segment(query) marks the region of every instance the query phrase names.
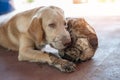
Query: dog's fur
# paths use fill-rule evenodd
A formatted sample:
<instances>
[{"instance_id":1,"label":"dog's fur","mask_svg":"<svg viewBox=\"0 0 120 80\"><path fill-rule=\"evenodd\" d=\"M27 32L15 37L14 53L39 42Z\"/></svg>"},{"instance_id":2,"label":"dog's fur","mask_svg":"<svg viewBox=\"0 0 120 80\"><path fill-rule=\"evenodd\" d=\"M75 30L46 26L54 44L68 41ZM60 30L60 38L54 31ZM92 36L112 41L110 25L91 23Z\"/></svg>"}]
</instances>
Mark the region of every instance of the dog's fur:
<instances>
[{"instance_id":1,"label":"dog's fur","mask_svg":"<svg viewBox=\"0 0 120 80\"><path fill-rule=\"evenodd\" d=\"M67 30L68 30L71 36L71 41L72 39L71 45L70 45L64 49L63 50L59 50L59 52L60 56L64 58L65 59L67 59L74 62L78 62L85 61L93 57L98 46L98 40L95 30L82 18L68 18L68 26Z\"/></svg>"},{"instance_id":2,"label":"dog's fur","mask_svg":"<svg viewBox=\"0 0 120 80\"><path fill-rule=\"evenodd\" d=\"M57 57L57 56L43 52L41 50L46 44L50 44L51 45L55 48L57 49L61 49L65 48L67 44L71 42L70 34L66 31L65 26L66 28L66 24L63 11L59 8L54 6L51 6L47 7L41 7L30 10L20 13L17 14L11 18L11 19L0 24L0 45L6 48L13 50L19 51L18 59L19 61L23 61L38 62L47 63L50 65L52 65L61 70L61 71L68 72L74 71L74 69L75 65L73 63L63 59Z\"/></svg>"}]
</instances>

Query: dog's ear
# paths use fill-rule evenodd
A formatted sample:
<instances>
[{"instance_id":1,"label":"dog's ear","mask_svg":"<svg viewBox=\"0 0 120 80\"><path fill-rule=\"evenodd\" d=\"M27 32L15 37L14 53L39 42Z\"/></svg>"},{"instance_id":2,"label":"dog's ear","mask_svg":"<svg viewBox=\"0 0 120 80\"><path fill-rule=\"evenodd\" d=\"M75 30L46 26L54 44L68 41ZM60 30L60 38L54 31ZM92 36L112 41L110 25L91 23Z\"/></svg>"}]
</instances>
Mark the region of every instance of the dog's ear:
<instances>
[{"instance_id":1,"label":"dog's ear","mask_svg":"<svg viewBox=\"0 0 120 80\"><path fill-rule=\"evenodd\" d=\"M38 42L41 42L43 38L43 32L42 23L42 19L38 19L36 16L35 18L33 18L29 27L28 32L30 35L31 37L32 35L32 39Z\"/></svg>"}]
</instances>

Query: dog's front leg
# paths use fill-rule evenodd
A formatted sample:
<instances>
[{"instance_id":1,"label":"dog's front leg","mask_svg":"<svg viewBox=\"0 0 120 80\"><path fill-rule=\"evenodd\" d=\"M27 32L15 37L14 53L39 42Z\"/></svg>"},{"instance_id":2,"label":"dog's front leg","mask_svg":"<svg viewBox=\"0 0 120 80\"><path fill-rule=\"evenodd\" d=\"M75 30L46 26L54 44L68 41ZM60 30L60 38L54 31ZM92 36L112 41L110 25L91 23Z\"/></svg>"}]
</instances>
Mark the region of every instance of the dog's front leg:
<instances>
[{"instance_id":1,"label":"dog's front leg","mask_svg":"<svg viewBox=\"0 0 120 80\"><path fill-rule=\"evenodd\" d=\"M21 36L20 41L19 56L18 57L19 61L26 61L35 62L48 63L48 64L53 66L64 72L71 72L75 70L75 64L73 64L73 63L66 60L60 58L52 54L49 54L41 51L35 50L34 49L34 43L32 42L33 41L24 36Z\"/></svg>"}]
</instances>

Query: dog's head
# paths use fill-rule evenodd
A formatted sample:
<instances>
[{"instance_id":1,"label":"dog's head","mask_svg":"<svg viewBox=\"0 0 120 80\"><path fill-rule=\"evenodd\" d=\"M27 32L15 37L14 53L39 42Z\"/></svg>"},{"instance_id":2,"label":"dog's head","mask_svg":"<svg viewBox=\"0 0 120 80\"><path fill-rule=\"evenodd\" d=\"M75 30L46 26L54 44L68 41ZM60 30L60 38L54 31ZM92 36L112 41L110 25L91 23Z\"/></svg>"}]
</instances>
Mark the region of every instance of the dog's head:
<instances>
[{"instance_id":1,"label":"dog's head","mask_svg":"<svg viewBox=\"0 0 120 80\"><path fill-rule=\"evenodd\" d=\"M66 21L64 17L64 13L63 13L62 9L59 8L54 6L50 6L48 7L44 7L40 9L36 12L36 14L33 18L31 25L29 29L29 31L34 38L37 42L36 41L37 45L39 44L40 46L42 41L47 41L45 42L51 45L51 46L57 49L62 49L66 47L69 42L70 44L71 40L68 30L67 32L66 29L65 29L67 25L66 26Z\"/></svg>"}]
</instances>

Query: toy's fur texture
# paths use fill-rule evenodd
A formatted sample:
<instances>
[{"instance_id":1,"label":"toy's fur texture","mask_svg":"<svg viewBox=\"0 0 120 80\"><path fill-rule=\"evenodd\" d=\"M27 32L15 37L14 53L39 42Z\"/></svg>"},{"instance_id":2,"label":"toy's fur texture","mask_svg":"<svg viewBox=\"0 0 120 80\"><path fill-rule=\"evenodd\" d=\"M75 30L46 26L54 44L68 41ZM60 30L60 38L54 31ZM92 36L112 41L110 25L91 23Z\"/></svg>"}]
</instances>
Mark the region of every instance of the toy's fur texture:
<instances>
[{"instance_id":1,"label":"toy's fur texture","mask_svg":"<svg viewBox=\"0 0 120 80\"><path fill-rule=\"evenodd\" d=\"M68 20L68 26L67 30L68 30L71 36L71 40L72 40L71 44L67 47L65 49L59 50L59 55L63 58L74 62L85 61L92 58L93 57L98 46L98 40L95 30L82 18L70 18L66 19Z\"/></svg>"}]
</instances>

